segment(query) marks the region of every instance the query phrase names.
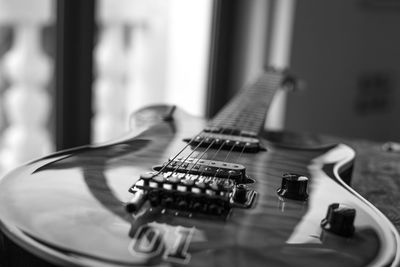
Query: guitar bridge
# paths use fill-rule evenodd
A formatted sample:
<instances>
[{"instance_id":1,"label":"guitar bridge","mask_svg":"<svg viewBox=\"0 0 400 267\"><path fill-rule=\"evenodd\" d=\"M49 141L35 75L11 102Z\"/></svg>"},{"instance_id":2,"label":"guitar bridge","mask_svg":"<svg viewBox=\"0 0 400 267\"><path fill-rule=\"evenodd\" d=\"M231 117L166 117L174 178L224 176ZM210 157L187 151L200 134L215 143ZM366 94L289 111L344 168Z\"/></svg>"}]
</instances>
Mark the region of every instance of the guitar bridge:
<instances>
[{"instance_id":1,"label":"guitar bridge","mask_svg":"<svg viewBox=\"0 0 400 267\"><path fill-rule=\"evenodd\" d=\"M147 200L152 207L159 207L171 211L175 214L185 215L189 217L195 216L198 217L226 218L230 212L232 207L241 208L250 208L256 195L255 191L248 188L244 184L240 184L234 179L203 175L178 172L165 171L167 172L151 172L141 175L139 180L130 188L130 192L135 195L126 205L127 212L137 212Z\"/></svg>"}]
</instances>

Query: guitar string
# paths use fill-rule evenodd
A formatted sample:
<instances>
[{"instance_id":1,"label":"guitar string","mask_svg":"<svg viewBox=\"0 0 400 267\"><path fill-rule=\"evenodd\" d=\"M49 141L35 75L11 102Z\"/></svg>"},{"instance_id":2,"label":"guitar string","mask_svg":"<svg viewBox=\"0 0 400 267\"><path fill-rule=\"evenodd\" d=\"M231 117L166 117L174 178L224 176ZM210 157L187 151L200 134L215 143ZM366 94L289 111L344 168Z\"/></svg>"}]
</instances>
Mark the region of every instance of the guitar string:
<instances>
[{"instance_id":1,"label":"guitar string","mask_svg":"<svg viewBox=\"0 0 400 267\"><path fill-rule=\"evenodd\" d=\"M225 157L223 161L226 162L232 152L235 147L237 143L237 140L236 143L235 141L233 145ZM240 137L242 133L240 133L240 136L238 137Z\"/></svg>"},{"instance_id":2,"label":"guitar string","mask_svg":"<svg viewBox=\"0 0 400 267\"><path fill-rule=\"evenodd\" d=\"M244 132L240 131L239 140L239 142L243 142L244 143L239 155L234 161L239 164L246 148L246 143L242 141L244 141L244 138L243 133ZM237 143L235 142L226 156L224 160L226 162L228 159L231 153L235 147ZM229 179L230 178L232 174L228 172L228 176L227 179ZM218 173L216 171L216 174L214 176ZM217 171L220 170L219 168Z\"/></svg>"},{"instance_id":3,"label":"guitar string","mask_svg":"<svg viewBox=\"0 0 400 267\"><path fill-rule=\"evenodd\" d=\"M186 162L195 151L199 148L202 143L201 141L196 147L195 149L191 151L191 152L179 166L175 168L173 172L177 172L175 171L180 168L182 165L186 163ZM208 150L209 149L211 148L214 143L214 139L208 146L206 149L202 154L205 154Z\"/></svg>"},{"instance_id":4,"label":"guitar string","mask_svg":"<svg viewBox=\"0 0 400 267\"><path fill-rule=\"evenodd\" d=\"M223 141L216 152L215 152L213 156L209 161L209 162L205 168L203 168L203 169L199 176L200 178L203 175L206 169L206 168L210 168L211 164L212 166L212 161L214 160L216 156L221 150L226 143L226 141L224 141L224 143ZM232 135L232 133L233 133L235 129L233 128L231 128L230 133L227 135ZM223 128L221 126L222 130L221 132L223 132ZM221 168L218 168L216 172L217 174L217 171ZM215 178L215 175L214 176Z\"/></svg>"},{"instance_id":5,"label":"guitar string","mask_svg":"<svg viewBox=\"0 0 400 267\"><path fill-rule=\"evenodd\" d=\"M214 160L218 154L221 150L224 145L228 143L226 142L227 141L223 142L219 148L214 154L210 161L207 165L207 167L203 169L199 176L203 175L206 168L211 166L212 160ZM225 163L236 146L238 142L234 142L234 143L225 157L224 161ZM236 127L230 127L230 131L228 135L232 135L236 129ZM240 131L239 138L239 142L244 140L242 139L244 139L242 131ZM241 157L241 156L244 152L246 145L245 143L238 158L239 160ZM214 179L218 173L221 169L222 168L218 168L215 173L213 177ZM201 159L204 154L195 162L197 163ZM194 164L190 170L192 170L193 169L195 165ZM230 173L228 176L228 180L231 175Z\"/></svg>"},{"instance_id":6,"label":"guitar string","mask_svg":"<svg viewBox=\"0 0 400 267\"><path fill-rule=\"evenodd\" d=\"M201 146L206 139L207 138L203 138L199 143L186 157L181 164L178 165L172 172L172 174L177 173L179 173L176 171L185 164L193 153L197 151ZM204 154L212 147L215 141L213 140L209 145L205 151L202 153ZM200 134L204 132L203 130ZM187 174L186 172L185 175Z\"/></svg>"},{"instance_id":7,"label":"guitar string","mask_svg":"<svg viewBox=\"0 0 400 267\"><path fill-rule=\"evenodd\" d=\"M236 141L233 146L231 148L227 154L224 159L224 162L228 162L227 161L230 155L235 147L237 143ZM239 143L242 139L243 141L243 135L242 131L240 131L239 138ZM228 172L228 177L225 179L230 179L230 178L232 175L232 173ZM214 176L215 179L216 177L217 174L220 169L221 168L218 168ZM245 145L244 145L242 150L242 154L245 148ZM238 163L237 161L236 163Z\"/></svg>"},{"instance_id":8,"label":"guitar string","mask_svg":"<svg viewBox=\"0 0 400 267\"><path fill-rule=\"evenodd\" d=\"M243 154L244 154L244 149L245 151L246 146L244 145L237 159L237 162L240 162L240 160Z\"/></svg>"},{"instance_id":9,"label":"guitar string","mask_svg":"<svg viewBox=\"0 0 400 267\"><path fill-rule=\"evenodd\" d=\"M196 158L196 161L193 165L185 174L185 175L189 173L198 163L204 156L216 141L218 139L214 139L210 144L205 151L203 151L201 155L199 156L201 157ZM223 132L223 128L221 128L218 133L218 134L222 134Z\"/></svg>"},{"instance_id":10,"label":"guitar string","mask_svg":"<svg viewBox=\"0 0 400 267\"><path fill-rule=\"evenodd\" d=\"M204 152L199 155L201 156L196 158L196 161L193 165L185 174L185 175L191 171L198 163L204 156L209 149L211 148L215 141L216 140L213 140ZM175 172L184 164L185 164L192 154L197 151L197 149L201 146L202 142L203 144L204 138L196 147L185 159L182 163L175 168L173 172ZM219 148L214 154L210 162L207 167L211 166L211 161L215 159L215 158L222 148L227 142L223 142ZM193 140L193 138L184 148L163 168L161 169L164 169L182 152L188 147ZM229 151L224 160L225 161L228 159L231 153L235 147L236 146L236 142L235 142ZM240 160L244 152L246 145L245 143L238 158L238 160ZM229 135L232 135L235 129L231 128ZM240 132L239 139L243 141L242 132ZM223 131L223 127L220 132L221 134ZM218 171L221 169L219 168L216 170ZM204 170L203 170L201 174L203 174ZM200 134L202 133L201 131Z\"/></svg>"},{"instance_id":11,"label":"guitar string","mask_svg":"<svg viewBox=\"0 0 400 267\"><path fill-rule=\"evenodd\" d=\"M240 160L242 157L244 153L246 146L247 145L244 145L236 161L239 162L240 162ZM267 110L270 105L270 102L267 106ZM258 139L258 135L257 133L257 137ZM270 98L271 100L271 95ZM273 84L272 86L274 86ZM278 86L277 84L276 86Z\"/></svg>"},{"instance_id":12,"label":"guitar string","mask_svg":"<svg viewBox=\"0 0 400 267\"><path fill-rule=\"evenodd\" d=\"M166 168L185 150L193 143L196 138L200 136L203 131L201 131L189 141L175 156L167 161L167 164L166 164L158 171L156 175L160 174Z\"/></svg>"},{"instance_id":13,"label":"guitar string","mask_svg":"<svg viewBox=\"0 0 400 267\"><path fill-rule=\"evenodd\" d=\"M158 175L166 169L177 157L181 154L193 143L195 139L201 135L204 131L205 130L202 130L185 145L174 157L169 160L168 161L155 175ZM205 139L202 139L200 142L192 152L186 158L181 164L174 169L172 173L176 172L176 170L180 168L186 161L190 156L192 154L201 146ZM212 146L212 144L209 145ZM206 150L207 151L209 148Z\"/></svg>"},{"instance_id":14,"label":"guitar string","mask_svg":"<svg viewBox=\"0 0 400 267\"><path fill-rule=\"evenodd\" d=\"M200 152L198 154L197 153L195 157L197 158L197 155L202 155L206 153L204 152L207 152L214 144L216 140L217 139L213 139L211 143L212 143L210 147L210 144L209 147L208 147L204 150L206 151ZM215 133L217 134L221 134L223 131L222 127L221 129L220 129Z\"/></svg>"},{"instance_id":15,"label":"guitar string","mask_svg":"<svg viewBox=\"0 0 400 267\"><path fill-rule=\"evenodd\" d=\"M235 142L235 143L232 147L231 149L226 156L224 160L225 161L227 161L230 155L238 142L239 142L240 145L240 141L241 142L245 143L243 145L243 149L242 147L241 152L239 156L239 158L238 156L235 160L235 162L239 163L241 161L239 161L241 157L242 153L243 154L246 147L246 142L244 142L244 138L243 133L241 130L239 136L239 141Z\"/></svg>"},{"instance_id":16,"label":"guitar string","mask_svg":"<svg viewBox=\"0 0 400 267\"><path fill-rule=\"evenodd\" d=\"M178 169L183 166L193 153L201 146L204 141L204 139L202 139L197 145L185 158L177 167L175 167L173 171L172 172L172 173L176 173Z\"/></svg>"},{"instance_id":17,"label":"guitar string","mask_svg":"<svg viewBox=\"0 0 400 267\"><path fill-rule=\"evenodd\" d=\"M192 170L198 163L208 151L211 148L215 141L212 141L208 147L200 154L200 157L196 158L196 160L192 167L188 170L186 171L185 175L189 174Z\"/></svg>"},{"instance_id":18,"label":"guitar string","mask_svg":"<svg viewBox=\"0 0 400 267\"><path fill-rule=\"evenodd\" d=\"M234 142L233 146L231 148L225 157L224 161L226 161L229 157L233 150L236 146L237 142ZM243 135L242 131L238 130L240 131L239 138L239 142L243 140ZM235 130L236 127L231 127L230 126L231 130L229 134L230 135L232 135ZM217 156L216 155L220 152L221 148L220 146L220 149L214 154L213 159ZM241 154L243 153L245 148L245 143L244 146L241 152ZM220 168L216 170L220 170ZM223 143L222 146L224 145ZM240 157L239 158L240 160Z\"/></svg>"}]
</instances>

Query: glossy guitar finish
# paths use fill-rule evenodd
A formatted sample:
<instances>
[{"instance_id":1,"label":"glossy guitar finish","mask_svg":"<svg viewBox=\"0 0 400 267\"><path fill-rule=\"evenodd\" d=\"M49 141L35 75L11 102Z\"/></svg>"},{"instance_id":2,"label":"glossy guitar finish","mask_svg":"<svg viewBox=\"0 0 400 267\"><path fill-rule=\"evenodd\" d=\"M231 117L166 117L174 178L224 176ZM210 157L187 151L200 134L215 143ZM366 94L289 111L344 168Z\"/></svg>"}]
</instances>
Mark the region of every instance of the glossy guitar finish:
<instances>
[{"instance_id":1,"label":"glossy guitar finish","mask_svg":"<svg viewBox=\"0 0 400 267\"><path fill-rule=\"evenodd\" d=\"M85 147L62 152L30 163L13 171L2 180L0 186L0 212L1 228L5 235L19 246L49 263L61 266L181 266L186 264L193 266L397 266L399 262L399 237L390 222L376 209L346 185L338 176L351 168L354 152L348 146L340 145L311 149L296 148L268 142L261 133L261 141L268 150L244 155L239 160L246 168L247 173L255 182L249 185L257 191L257 198L251 209L233 208L227 220L191 218L153 208L146 204L138 214L131 215L125 211L124 204L133 196L127 191L142 173L149 171L155 164L161 164L184 146L182 139L194 136L205 127L206 121L188 115L179 110L175 112L173 121L161 120L166 108L159 106L141 110L132 117L132 124L143 131L115 142L101 146ZM356 208L355 232L352 237L345 238L323 230L320 225L329 205L335 202L343 203ZM308 201L285 200L277 196L276 190L280 187L282 174L288 172L309 176ZM33 266L28 262L13 258L11 254L1 255L5 266L17 266L16 262L20 262L22 266ZM224 161L228 152L218 153L216 160ZM239 153L234 152L231 159L238 159ZM212 153L207 153L206 158L211 158Z\"/></svg>"}]
</instances>

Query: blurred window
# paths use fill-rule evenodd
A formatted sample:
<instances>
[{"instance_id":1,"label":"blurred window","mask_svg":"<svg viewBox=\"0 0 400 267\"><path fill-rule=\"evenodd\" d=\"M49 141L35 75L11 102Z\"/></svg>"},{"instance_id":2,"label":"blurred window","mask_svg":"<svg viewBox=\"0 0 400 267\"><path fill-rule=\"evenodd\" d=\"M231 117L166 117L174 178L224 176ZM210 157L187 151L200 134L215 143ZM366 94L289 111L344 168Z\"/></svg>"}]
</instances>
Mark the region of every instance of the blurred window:
<instances>
[{"instance_id":1,"label":"blurred window","mask_svg":"<svg viewBox=\"0 0 400 267\"><path fill-rule=\"evenodd\" d=\"M196 115L204 115L210 40L211 16L213 0L192 1L180 0L97 0L93 4L73 3L66 0L0 0L0 105L0 173L32 159L39 157L58 149L78 144L64 141L74 135L76 140L84 140L79 135L85 135L85 131L79 129L79 121L84 122L81 117L92 117L91 130L92 142L101 142L113 139L128 131L128 117L134 111L144 106L159 103L173 103ZM93 55L78 56L84 50L76 46L86 46L91 38L79 38L81 34L94 35ZM96 27L92 32L84 32L81 28L90 29L90 20L78 20L91 11L87 8L94 8ZM92 71L94 75L92 88L81 88L84 82L74 80L91 80ZM92 65L84 62L83 56L94 60ZM91 104L84 99L92 95ZM85 104L89 109L80 109ZM83 92L92 89L91 94ZM76 128L67 127L75 124ZM91 107L93 114L89 115Z\"/></svg>"},{"instance_id":2,"label":"blurred window","mask_svg":"<svg viewBox=\"0 0 400 267\"><path fill-rule=\"evenodd\" d=\"M142 107L153 104L166 103L175 104L189 112L196 115L204 115L210 41L212 0L193 1L181 0L119 0L117 5L114 0L98 0L96 14L98 29L94 58L95 66L95 79L93 84L94 110L92 137L93 142L102 142L119 136L128 130L128 116L134 111Z\"/></svg>"},{"instance_id":3,"label":"blurred window","mask_svg":"<svg viewBox=\"0 0 400 267\"><path fill-rule=\"evenodd\" d=\"M246 82L255 77L265 65L288 66L291 28L295 0L274 1L254 0L231 1L219 0L190 1L186 0L96 0L75 1L67 0L0 0L0 173L29 160L42 156L56 150L91 143L99 143L117 138L128 131L128 117L133 111L148 105L162 103L175 104L192 114L201 116L214 114ZM271 112L278 126L282 125L285 97L278 101L278 112ZM272 37L267 39L270 27L272 31ZM274 20L270 13L276 13Z\"/></svg>"},{"instance_id":4,"label":"blurred window","mask_svg":"<svg viewBox=\"0 0 400 267\"><path fill-rule=\"evenodd\" d=\"M0 0L0 99L1 103L0 110L0 127L1 131L0 142L0 172L3 173L11 168L28 160L49 153L54 150L51 121L52 113L52 97L54 89L54 81L53 77L54 69L54 1L50 0Z\"/></svg>"}]
</instances>

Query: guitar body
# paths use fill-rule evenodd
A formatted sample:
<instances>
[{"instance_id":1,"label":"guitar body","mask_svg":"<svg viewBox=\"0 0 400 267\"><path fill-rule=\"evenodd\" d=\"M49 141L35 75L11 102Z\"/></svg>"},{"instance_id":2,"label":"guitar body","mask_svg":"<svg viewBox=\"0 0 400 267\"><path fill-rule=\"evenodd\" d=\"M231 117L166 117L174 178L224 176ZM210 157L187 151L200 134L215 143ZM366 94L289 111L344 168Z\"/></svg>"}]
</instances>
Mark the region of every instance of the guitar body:
<instances>
[{"instance_id":1,"label":"guitar body","mask_svg":"<svg viewBox=\"0 0 400 267\"><path fill-rule=\"evenodd\" d=\"M352 165L354 153L350 148L343 145L306 149L270 143L261 135L261 141L268 150L255 153L232 152L228 158L239 160L246 168L247 174L254 182L247 185L258 192L250 208L233 208L225 218L197 217L190 214L144 205L137 213L131 214L125 210L125 204L133 195L127 190L139 179L140 175L149 171L153 166L164 162L184 146L183 139L194 136L205 127L205 121L188 115L180 110L176 110L172 120L162 120L165 106L154 106L140 111L132 116L131 123L141 131L118 141L101 146L85 147L64 151L27 164L8 174L0 183L0 214L1 226L4 236L1 259L4 266L103 266L341 266L398 265L398 236L390 222L376 209L344 183ZM336 201L356 208L355 231L351 237L343 237L322 229L319 223L325 218L328 206ZM304 201L289 200L279 197L277 193L283 173L296 173L309 177L308 199ZM213 160L225 161L227 152L217 154ZM207 152L204 158L211 158L213 153Z\"/></svg>"}]
</instances>

